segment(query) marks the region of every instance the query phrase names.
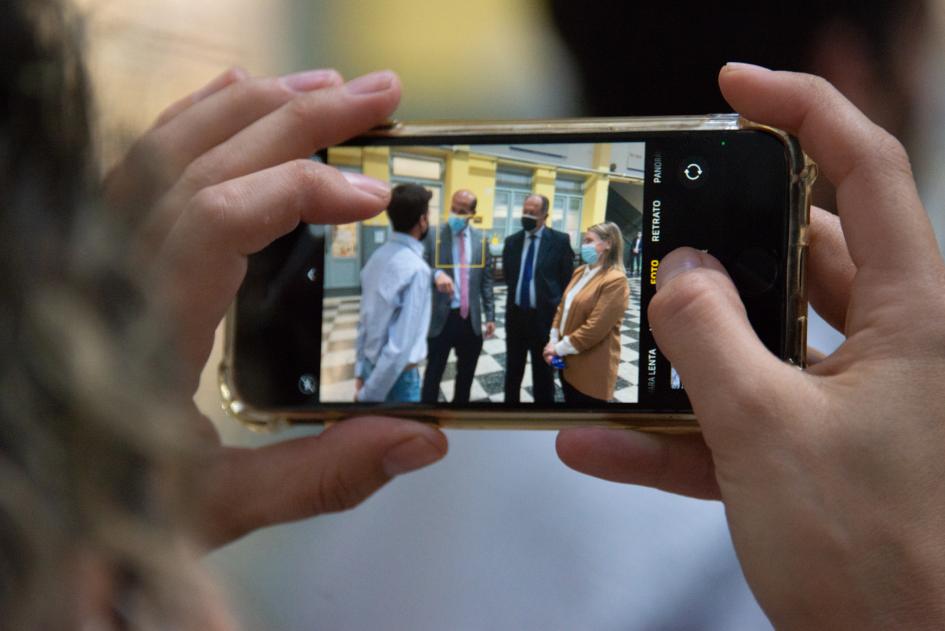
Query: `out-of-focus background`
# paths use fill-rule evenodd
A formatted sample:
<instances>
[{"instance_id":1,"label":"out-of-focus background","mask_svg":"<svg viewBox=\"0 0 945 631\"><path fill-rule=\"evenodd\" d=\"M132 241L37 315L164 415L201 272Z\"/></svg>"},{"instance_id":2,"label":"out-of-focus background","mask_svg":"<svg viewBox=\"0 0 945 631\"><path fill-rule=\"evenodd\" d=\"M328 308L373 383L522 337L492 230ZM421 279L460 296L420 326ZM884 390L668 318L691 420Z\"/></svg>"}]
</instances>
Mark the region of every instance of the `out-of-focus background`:
<instances>
[{"instance_id":1,"label":"out-of-focus background","mask_svg":"<svg viewBox=\"0 0 945 631\"><path fill-rule=\"evenodd\" d=\"M423 0L266 0L193 1L185 0L75 0L86 17L89 63L97 84L102 127L109 148L105 160L114 160L120 147L146 128L166 105L197 88L228 66L240 65L254 75L277 74L317 67L335 67L347 78L382 68L396 69L402 79L404 96L398 115L403 119L461 117L496 118L550 116L574 113L575 86L566 55L553 34L543 1L525 0L480 0L470 3Z\"/></svg>"},{"instance_id":2,"label":"out-of-focus background","mask_svg":"<svg viewBox=\"0 0 945 631\"><path fill-rule=\"evenodd\" d=\"M556 459L551 432L449 431L450 453L442 463L396 480L356 510L257 532L210 555L206 561L228 589L230 601L247 629L297 630L306 629L757 629L769 626L746 586L732 550L721 505L590 479L569 470ZM268 0L76 0L86 22L89 61L97 93L98 119L104 165L115 161L166 105L200 86L227 66L239 64L254 74L280 74L308 68L335 67L348 77L379 68L395 68L405 84L400 118L499 118L577 115L581 99L575 69L551 25L544 2L523 0L482 0L462 3L427 0ZM925 132L912 148L923 195L940 235L945 234L945 69L939 36L926 53L918 116ZM218 349L206 370L198 398L229 444L256 445L318 430L306 427L275 436L254 435L220 413L215 377ZM828 350L842 339L823 325L813 327L812 343ZM937 0L933 14L941 35L945 0Z\"/></svg>"}]
</instances>

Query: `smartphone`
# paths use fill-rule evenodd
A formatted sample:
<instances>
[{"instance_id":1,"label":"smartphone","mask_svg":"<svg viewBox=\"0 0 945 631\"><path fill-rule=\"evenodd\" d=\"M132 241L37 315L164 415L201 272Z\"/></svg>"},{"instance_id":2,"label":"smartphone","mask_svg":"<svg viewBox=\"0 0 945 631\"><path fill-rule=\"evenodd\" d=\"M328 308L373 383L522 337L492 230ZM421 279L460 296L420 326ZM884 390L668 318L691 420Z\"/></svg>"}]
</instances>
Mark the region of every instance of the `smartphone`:
<instances>
[{"instance_id":1,"label":"smartphone","mask_svg":"<svg viewBox=\"0 0 945 631\"><path fill-rule=\"evenodd\" d=\"M723 263L736 284L754 329L769 350L788 362L804 366L806 349L805 257L810 191L817 169L789 134L730 115L705 116L541 121L393 123L312 157L334 167L425 190L429 208L427 236L412 247L430 269L425 294L433 305L412 326L403 369L411 401L355 401L364 362L385 324L371 306L378 283L364 276L392 266L391 248L405 238L393 230L387 213L348 225L303 225L250 258L247 276L227 320L225 356L220 368L221 391L226 411L247 424L271 428L289 423L330 421L365 413L406 416L447 426L549 428L588 424L615 424L649 430L684 431L697 427L682 379L654 342L646 317L661 257L683 244L708 251ZM608 245L621 241L619 262L612 251L598 286L592 278L566 301L582 273L581 247L590 227L608 225ZM559 324L558 341L570 330L568 352L544 367L535 365L534 347L548 340L558 307L568 322ZM592 335L578 332L610 298L607 324ZM451 222L450 215L466 209L471 195L473 212ZM440 288L435 281L445 275L452 282ZM537 226L522 215L543 217Z\"/></svg>"}]
</instances>

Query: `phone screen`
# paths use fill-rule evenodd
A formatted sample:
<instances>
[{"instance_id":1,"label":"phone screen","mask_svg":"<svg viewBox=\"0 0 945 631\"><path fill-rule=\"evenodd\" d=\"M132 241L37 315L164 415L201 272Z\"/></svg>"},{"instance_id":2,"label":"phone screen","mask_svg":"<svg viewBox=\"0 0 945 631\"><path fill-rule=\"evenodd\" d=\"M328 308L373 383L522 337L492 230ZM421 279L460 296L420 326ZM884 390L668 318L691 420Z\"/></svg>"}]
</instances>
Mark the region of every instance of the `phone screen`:
<instances>
[{"instance_id":1,"label":"phone screen","mask_svg":"<svg viewBox=\"0 0 945 631\"><path fill-rule=\"evenodd\" d=\"M682 244L705 250L717 257L733 277L755 331L772 352L784 356L788 288L785 270L789 245L789 159L782 141L756 129L515 138L433 138L423 141L369 141L330 148L315 157L336 168L365 174L399 185L422 187L428 197L427 233L423 241L394 230L387 212L364 221L342 225L303 225L253 257L236 305L234 377L241 399L260 409L302 410L355 405L357 387L366 389L359 404L545 409L561 407L656 412L690 412L684 381L658 349L648 326L646 308L654 293L659 259ZM550 340L555 351L551 366L541 354ZM426 278L413 274L421 263L430 270ZM425 283L421 299L410 283Z\"/></svg>"}]
</instances>

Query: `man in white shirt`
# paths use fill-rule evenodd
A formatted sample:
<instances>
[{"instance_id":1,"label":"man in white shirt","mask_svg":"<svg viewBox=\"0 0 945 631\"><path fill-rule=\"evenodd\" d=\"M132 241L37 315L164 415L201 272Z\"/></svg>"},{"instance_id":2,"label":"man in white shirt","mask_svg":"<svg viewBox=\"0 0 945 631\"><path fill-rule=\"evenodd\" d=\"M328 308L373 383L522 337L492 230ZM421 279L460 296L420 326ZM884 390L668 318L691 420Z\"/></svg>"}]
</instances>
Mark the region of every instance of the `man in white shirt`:
<instances>
[{"instance_id":1,"label":"man in white shirt","mask_svg":"<svg viewBox=\"0 0 945 631\"><path fill-rule=\"evenodd\" d=\"M429 229L428 205L432 194L420 185L404 184L394 188L387 211L393 230L390 239L374 252L361 272L362 298L357 340L356 383L355 400L361 402L419 402L421 384L418 365L427 355L427 332L431 317L431 271L424 259L422 242Z\"/></svg>"}]
</instances>

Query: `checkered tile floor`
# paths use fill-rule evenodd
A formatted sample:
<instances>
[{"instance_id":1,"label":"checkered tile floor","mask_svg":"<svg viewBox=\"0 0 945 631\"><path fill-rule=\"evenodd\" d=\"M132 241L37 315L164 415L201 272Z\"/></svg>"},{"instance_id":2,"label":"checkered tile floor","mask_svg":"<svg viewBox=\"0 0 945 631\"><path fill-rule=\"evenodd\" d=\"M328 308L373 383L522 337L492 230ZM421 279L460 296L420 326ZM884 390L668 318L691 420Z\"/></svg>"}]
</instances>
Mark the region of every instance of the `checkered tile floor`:
<instances>
[{"instance_id":1,"label":"checkered tile floor","mask_svg":"<svg viewBox=\"0 0 945 631\"><path fill-rule=\"evenodd\" d=\"M359 296L325 298L324 304L322 338L321 401L326 402L352 401L354 393L354 375L355 349L360 300ZM503 398L506 343L504 321L506 297L506 288L502 286L495 289L497 325L495 336L484 341L482 352L478 360L471 392L471 400L501 402ZM632 403L638 401L640 305L640 278L627 279L631 289L630 302L621 327L621 342L623 347L614 396L616 402ZM456 371L455 354L451 352L441 383L440 400L447 401L452 400ZM526 366L521 401L532 402L532 382L530 366ZM563 401L562 389L556 379L556 401Z\"/></svg>"}]
</instances>

